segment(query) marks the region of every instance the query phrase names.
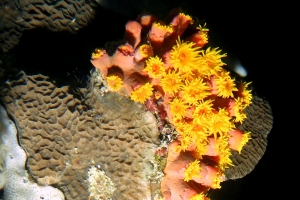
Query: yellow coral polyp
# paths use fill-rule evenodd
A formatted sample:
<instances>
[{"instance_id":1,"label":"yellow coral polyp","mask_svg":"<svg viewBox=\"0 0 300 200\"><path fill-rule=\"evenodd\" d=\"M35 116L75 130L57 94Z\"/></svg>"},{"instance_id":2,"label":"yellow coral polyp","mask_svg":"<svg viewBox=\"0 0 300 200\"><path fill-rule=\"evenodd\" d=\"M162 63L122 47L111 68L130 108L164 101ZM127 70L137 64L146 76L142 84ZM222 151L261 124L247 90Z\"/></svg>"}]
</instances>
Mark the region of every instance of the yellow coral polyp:
<instances>
[{"instance_id":1,"label":"yellow coral polyp","mask_svg":"<svg viewBox=\"0 0 300 200\"><path fill-rule=\"evenodd\" d=\"M197 78L190 81L186 81L186 84L182 86L182 91L183 99L187 102L192 105L196 105L197 103L205 98L211 94L210 91L210 89L202 79L198 78Z\"/></svg>"},{"instance_id":2,"label":"yellow coral polyp","mask_svg":"<svg viewBox=\"0 0 300 200\"><path fill-rule=\"evenodd\" d=\"M218 172L216 177L214 179L212 184L212 188L214 189L221 188L220 182L221 184L222 180L220 176L220 172Z\"/></svg>"},{"instance_id":3,"label":"yellow coral polyp","mask_svg":"<svg viewBox=\"0 0 300 200\"><path fill-rule=\"evenodd\" d=\"M217 90L218 96L226 98L233 97L234 97L233 92L233 91L237 91L236 85L233 78L232 80L231 76L230 78L229 72L226 72L224 71L219 74L221 75L216 76L215 80L217 85Z\"/></svg>"},{"instance_id":4,"label":"yellow coral polyp","mask_svg":"<svg viewBox=\"0 0 300 200\"><path fill-rule=\"evenodd\" d=\"M191 197L190 200L211 200L202 193L198 194L197 194Z\"/></svg>"},{"instance_id":5,"label":"yellow coral polyp","mask_svg":"<svg viewBox=\"0 0 300 200\"><path fill-rule=\"evenodd\" d=\"M139 87L139 88L132 92L130 98L134 101L142 103L145 103L146 100L150 98L153 93L153 88L151 84L149 83L147 83L143 85Z\"/></svg>"},{"instance_id":6,"label":"yellow coral polyp","mask_svg":"<svg viewBox=\"0 0 300 200\"><path fill-rule=\"evenodd\" d=\"M143 58L148 58L152 56L153 56L153 49L150 45L144 44L140 46L139 49L140 52Z\"/></svg>"},{"instance_id":7,"label":"yellow coral polyp","mask_svg":"<svg viewBox=\"0 0 300 200\"><path fill-rule=\"evenodd\" d=\"M241 153L242 149L245 145L251 138L251 133L249 132L245 132L242 137L242 140L240 145L238 149L238 152Z\"/></svg>"},{"instance_id":8,"label":"yellow coral polyp","mask_svg":"<svg viewBox=\"0 0 300 200\"><path fill-rule=\"evenodd\" d=\"M97 59L101 57L104 53L103 50L99 49L95 49L93 53L92 54L91 58L93 59Z\"/></svg>"},{"instance_id":9,"label":"yellow coral polyp","mask_svg":"<svg viewBox=\"0 0 300 200\"><path fill-rule=\"evenodd\" d=\"M238 89L241 94L242 97L241 97L243 101L244 108L251 104L252 100L252 90L247 89L249 85L250 83L251 85L251 82L247 83L243 82L239 85Z\"/></svg>"},{"instance_id":10,"label":"yellow coral polyp","mask_svg":"<svg viewBox=\"0 0 300 200\"><path fill-rule=\"evenodd\" d=\"M199 66L199 57L200 57L199 53L198 48L193 47L195 43L191 42L182 42L179 38L176 43L173 47L170 53L171 57L170 56L170 61L173 65L175 70L179 70L179 72L187 77L191 75L193 75L193 70L197 69Z\"/></svg>"},{"instance_id":11,"label":"yellow coral polyp","mask_svg":"<svg viewBox=\"0 0 300 200\"><path fill-rule=\"evenodd\" d=\"M109 76L107 76L106 79L107 84L109 89L112 91L118 91L122 88L123 84L123 82L121 78L117 76L113 75Z\"/></svg>"},{"instance_id":12,"label":"yellow coral polyp","mask_svg":"<svg viewBox=\"0 0 300 200\"><path fill-rule=\"evenodd\" d=\"M234 121L236 122L243 123L243 121L247 118L246 114L241 111L240 111L236 113Z\"/></svg>"},{"instance_id":13,"label":"yellow coral polyp","mask_svg":"<svg viewBox=\"0 0 300 200\"><path fill-rule=\"evenodd\" d=\"M181 78L179 74L174 71L167 73L160 81L160 83L164 91L165 92L170 94L173 95L177 92L178 92L182 85Z\"/></svg>"},{"instance_id":14,"label":"yellow coral polyp","mask_svg":"<svg viewBox=\"0 0 300 200\"><path fill-rule=\"evenodd\" d=\"M210 135L214 135L215 140L216 139L218 134L228 133L229 131L235 127L233 123L231 122L231 118L228 114L228 111L224 109L220 109L217 113L213 114L208 118L207 118L209 121L209 133Z\"/></svg>"},{"instance_id":15,"label":"yellow coral polyp","mask_svg":"<svg viewBox=\"0 0 300 200\"><path fill-rule=\"evenodd\" d=\"M193 117L196 118L200 116L207 115L211 115L213 110L212 106L213 106L212 102L214 102L210 99L209 99L205 101L201 100L203 101L201 101L197 104L193 113Z\"/></svg>"},{"instance_id":16,"label":"yellow coral polyp","mask_svg":"<svg viewBox=\"0 0 300 200\"><path fill-rule=\"evenodd\" d=\"M146 66L143 71L147 72L148 73L150 77L155 78L160 78L166 74L165 71L165 67L162 65L164 64L161 59L157 56L153 57L150 57L146 62Z\"/></svg>"},{"instance_id":17,"label":"yellow coral polyp","mask_svg":"<svg viewBox=\"0 0 300 200\"><path fill-rule=\"evenodd\" d=\"M229 146L229 134L223 134L216 140L218 140L219 148L219 161L218 165L221 171L223 171L230 166L234 166L231 159L230 158L231 154L231 150Z\"/></svg>"},{"instance_id":18,"label":"yellow coral polyp","mask_svg":"<svg viewBox=\"0 0 300 200\"><path fill-rule=\"evenodd\" d=\"M179 152L188 150L189 146L190 146L192 141L191 142L191 138L187 137L183 137L180 141L180 146L177 147L176 152L179 153Z\"/></svg>"},{"instance_id":19,"label":"yellow coral polyp","mask_svg":"<svg viewBox=\"0 0 300 200\"><path fill-rule=\"evenodd\" d=\"M235 99L234 114L235 117L234 121L237 122L242 123L247 117L245 113L243 111L245 108L245 103L243 98L238 97Z\"/></svg>"},{"instance_id":20,"label":"yellow coral polyp","mask_svg":"<svg viewBox=\"0 0 300 200\"><path fill-rule=\"evenodd\" d=\"M199 162L199 160L194 160L196 161L191 162L185 170L184 173L184 181L188 181L193 179L193 177L201 178L200 175L201 168Z\"/></svg>"},{"instance_id":21,"label":"yellow coral polyp","mask_svg":"<svg viewBox=\"0 0 300 200\"><path fill-rule=\"evenodd\" d=\"M208 35L209 29L206 28L206 22L203 26L203 28L200 24L199 27L196 29L199 29L199 34L200 34L204 44L207 44L208 42Z\"/></svg>"},{"instance_id":22,"label":"yellow coral polyp","mask_svg":"<svg viewBox=\"0 0 300 200\"><path fill-rule=\"evenodd\" d=\"M187 111L188 105L186 105L186 103L177 98L175 98L170 104L170 110L172 114L173 117L180 119L185 116L185 115Z\"/></svg>"},{"instance_id":23,"label":"yellow coral polyp","mask_svg":"<svg viewBox=\"0 0 300 200\"><path fill-rule=\"evenodd\" d=\"M227 54L220 54L221 50L218 50L218 48L213 48L213 49L209 47L208 49L207 47L206 51L203 50L201 51L202 55L202 59L205 61L206 65L207 66L201 66L203 67L199 68L199 73L201 73L207 76L210 76L219 72L223 71L224 69L221 67L225 65L225 63L220 59L227 56L225 55Z\"/></svg>"}]
</instances>

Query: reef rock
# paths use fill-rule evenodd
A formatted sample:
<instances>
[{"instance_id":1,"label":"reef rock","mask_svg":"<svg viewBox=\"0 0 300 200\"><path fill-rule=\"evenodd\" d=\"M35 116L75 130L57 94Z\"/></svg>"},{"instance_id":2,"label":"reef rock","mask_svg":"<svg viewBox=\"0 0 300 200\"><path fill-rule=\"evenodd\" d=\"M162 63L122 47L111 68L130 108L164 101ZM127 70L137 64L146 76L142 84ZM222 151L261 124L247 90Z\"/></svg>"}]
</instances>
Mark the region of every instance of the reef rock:
<instances>
[{"instance_id":1,"label":"reef rock","mask_svg":"<svg viewBox=\"0 0 300 200\"><path fill-rule=\"evenodd\" d=\"M154 156L155 151L160 142L158 130L155 117L149 112L145 112L145 107L115 93L101 93L100 83L92 83L84 99L80 100L71 94L71 88L67 86L58 87L47 77L42 75L26 76L22 71L14 79L10 79L0 90L0 97L7 108L9 114L14 118L19 131L20 143L28 155L27 168L34 179L41 185L55 185L62 190L67 199L89 199L88 169L92 166L99 166L112 181L117 189L113 192L112 199L151 199L151 185L146 175L152 173L153 167L150 161ZM97 75L92 79L97 81Z\"/></svg>"}]
</instances>

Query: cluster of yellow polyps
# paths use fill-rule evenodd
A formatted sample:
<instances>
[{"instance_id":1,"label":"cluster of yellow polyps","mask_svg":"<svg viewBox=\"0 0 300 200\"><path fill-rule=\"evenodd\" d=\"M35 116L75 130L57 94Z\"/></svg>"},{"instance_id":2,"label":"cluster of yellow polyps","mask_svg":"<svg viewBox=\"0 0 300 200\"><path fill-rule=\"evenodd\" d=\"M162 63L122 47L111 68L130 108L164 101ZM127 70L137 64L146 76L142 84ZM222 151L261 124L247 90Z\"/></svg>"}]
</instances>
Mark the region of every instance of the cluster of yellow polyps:
<instances>
[{"instance_id":1,"label":"cluster of yellow polyps","mask_svg":"<svg viewBox=\"0 0 300 200\"><path fill-rule=\"evenodd\" d=\"M228 142L230 137L229 132L235 129L235 122L242 123L246 116L243 111L251 102L251 91L247 89L248 83L237 83L223 67L225 65L220 58L227 56L220 53L221 51L216 48L208 48L205 50L195 46L194 42L184 42L178 39L169 54L169 63L164 63L163 59L155 55L149 58L146 62L145 72L147 72L150 78L156 79L163 91L164 101L168 104L170 111L169 119L175 126L180 135L179 137L181 144L177 151L188 151L193 145L197 161L201 159L203 155L210 155L207 147L210 143L211 139L215 140L215 144L217 149L216 155L219 156L218 167L222 172L232 164L230 157L230 146ZM151 86L151 83L146 83L131 93L131 100L143 103L153 95L155 85ZM199 167L195 164L191 164L187 170L196 172L185 176L197 175ZM249 139L249 134L243 134L244 137L240 145L244 145ZM165 68L167 64L172 67ZM196 169L191 169L194 165ZM237 147L241 150L242 146Z\"/></svg>"},{"instance_id":2,"label":"cluster of yellow polyps","mask_svg":"<svg viewBox=\"0 0 300 200\"><path fill-rule=\"evenodd\" d=\"M92 62L102 73L106 80L109 90L118 91L123 87L132 100L142 103L149 101L151 106L158 102L162 103L166 111L169 122L173 124L179 134L174 147L175 151L179 154L183 152L189 152L193 158L187 166L179 166L184 169L184 177L182 181L198 180L201 175L202 169L206 168L212 181L203 186L210 188L219 188L222 177L226 168L233 164L230 158L232 148L239 153L250 138L250 134L241 131L235 128L236 123L242 123L246 116L244 109L251 104L252 96L251 92L248 88L249 83L239 82L233 79L225 68L222 59L227 54L222 54L218 48L203 48L208 42L208 29L204 26L192 27L191 36L183 38L182 36L186 29L194 22L190 16L179 13L173 19L169 25L165 25L150 15L143 16L138 21L129 21L126 25L125 39L129 42L118 47L113 56L109 56L106 51L97 49L92 55ZM204 159L210 159L214 166L209 166L204 163ZM198 194L191 199L203 199L203 194ZM117 66L122 73L112 70L113 66ZM170 181L164 183L176 188ZM181 165L175 162L168 164ZM186 191L183 186L182 190Z\"/></svg>"}]
</instances>

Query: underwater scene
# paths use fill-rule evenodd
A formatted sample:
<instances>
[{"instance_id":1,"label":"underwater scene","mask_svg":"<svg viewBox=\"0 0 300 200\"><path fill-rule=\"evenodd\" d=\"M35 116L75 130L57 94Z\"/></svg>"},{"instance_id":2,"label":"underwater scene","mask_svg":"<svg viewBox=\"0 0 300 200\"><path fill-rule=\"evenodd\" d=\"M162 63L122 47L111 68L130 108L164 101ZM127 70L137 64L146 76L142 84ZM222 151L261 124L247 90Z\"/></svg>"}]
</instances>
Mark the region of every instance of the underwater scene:
<instances>
[{"instance_id":1,"label":"underwater scene","mask_svg":"<svg viewBox=\"0 0 300 200\"><path fill-rule=\"evenodd\" d=\"M273 121L275 113L273 104L274 94L269 89L272 83L268 78L269 74L263 67L268 67L265 52L257 46L264 38L264 21L256 22L260 12L250 20L242 6L237 11L232 4L222 3L217 6L212 2L203 2L201 8L193 1L176 0L172 1L98 0L59 1L51 0L26 1L0 0L0 200L168 200L233 200L262 199L271 189L266 190L263 186L275 184L271 180L272 174L268 169L276 163Z\"/></svg>"}]
</instances>

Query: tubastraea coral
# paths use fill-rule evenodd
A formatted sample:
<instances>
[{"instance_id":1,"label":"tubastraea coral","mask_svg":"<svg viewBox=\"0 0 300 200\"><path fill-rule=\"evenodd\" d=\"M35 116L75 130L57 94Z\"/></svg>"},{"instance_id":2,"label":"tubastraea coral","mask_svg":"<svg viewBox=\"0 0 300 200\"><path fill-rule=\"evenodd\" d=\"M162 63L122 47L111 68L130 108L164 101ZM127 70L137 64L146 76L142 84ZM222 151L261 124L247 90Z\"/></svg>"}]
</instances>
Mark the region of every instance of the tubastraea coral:
<instances>
[{"instance_id":1,"label":"tubastraea coral","mask_svg":"<svg viewBox=\"0 0 300 200\"><path fill-rule=\"evenodd\" d=\"M18 137L17 130L15 125L9 118L7 114L5 109L0 104L0 148L1 158L4 165L0 170L0 190L4 185L4 199L8 200L19 199L32 199L57 200L61 200L65 199L63 193L59 190L53 187L49 186L41 186L31 180L30 173L25 169L26 155L23 149L19 146L18 141ZM5 149L4 156L2 155L1 148L3 151L3 146L1 145L5 145Z\"/></svg>"},{"instance_id":2,"label":"tubastraea coral","mask_svg":"<svg viewBox=\"0 0 300 200\"><path fill-rule=\"evenodd\" d=\"M161 132L169 125L175 128L177 135L174 139L169 139L170 144L168 150L166 166L164 170L165 176L162 180L161 191L164 199L208 199L205 195L208 190L219 188L221 182L231 178L241 177L241 173L236 176L225 172L229 169L241 169L239 163L233 158L235 154L243 154L243 147L249 143L253 138L261 144L262 150L256 157L256 162L251 161L253 166L245 170L242 174L243 176L250 172L263 154L266 147L266 136L271 129L272 121L268 104L263 102L253 106L266 106L266 109L262 111L267 123L267 130L261 132L261 140L256 137L258 131L247 126L244 130L242 126L247 120L247 109L252 106L252 100L259 102L260 98L254 96L248 83L235 80L232 75L225 67L222 58L227 56L217 48L207 47L208 39L208 30L205 25L196 24L190 16L183 13L178 9L174 9L169 16L170 21L163 22L151 15L142 15L135 21L129 21L125 27L124 43L120 44L113 53L107 53L105 49L96 49L92 56L91 62L101 73L102 78L110 85L110 76L118 76L123 84L118 90L109 89L143 104L158 118L159 128Z\"/></svg>"}]
</instances>

